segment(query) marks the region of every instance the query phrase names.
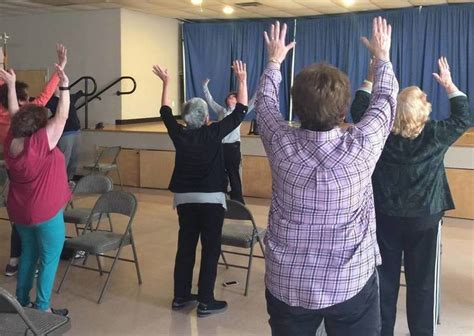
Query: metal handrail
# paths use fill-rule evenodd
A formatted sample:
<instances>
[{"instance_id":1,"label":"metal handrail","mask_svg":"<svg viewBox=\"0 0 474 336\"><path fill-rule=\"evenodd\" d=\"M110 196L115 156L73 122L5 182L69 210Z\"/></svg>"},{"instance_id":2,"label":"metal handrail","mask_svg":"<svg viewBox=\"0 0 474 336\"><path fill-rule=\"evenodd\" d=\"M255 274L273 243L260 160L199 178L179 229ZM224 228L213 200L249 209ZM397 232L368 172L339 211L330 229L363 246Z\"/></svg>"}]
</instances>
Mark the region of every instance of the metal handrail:
<instances>
[{"instance_id":1,"label":"metal handrail","mask_svg":"<svg viewBox=\"0 0 474 336\"><path fill-rule=\"evenodd\" d=\"M119 90L118 89L115 93L117 96L131 94L136 91L137 84L134 78L130 76L122 76L117 79L93 95L90 99L86 99L83 103L78 106L77 109L79 109L86 105L89 102L94 101L92 100L97 99L101 100L101 95L115 85L125 79L130 79L133 83L133 88L129 91L123 92ZM88 114L86 110L85 117L85 128L88 128Z\"/></svg>"},{"instance_id":2,"label":"metal handrail","mask_svg":"<svg viewBox=\"0 0 474 336\"><path fill-rule=\"evenodd\" d=\"M97 85L96 81L93 77L89 76L82 76L74 82L73 83L69 85L69 90L81 81L84 80L84 101L81 105L80 107L84 106L85 108L85 128L88 128L88 105L89 101L88 97L94 95L97 90ZM93 86L93 90L89 93L89 80L92 82Z\"/></svg>"}]
</instances>

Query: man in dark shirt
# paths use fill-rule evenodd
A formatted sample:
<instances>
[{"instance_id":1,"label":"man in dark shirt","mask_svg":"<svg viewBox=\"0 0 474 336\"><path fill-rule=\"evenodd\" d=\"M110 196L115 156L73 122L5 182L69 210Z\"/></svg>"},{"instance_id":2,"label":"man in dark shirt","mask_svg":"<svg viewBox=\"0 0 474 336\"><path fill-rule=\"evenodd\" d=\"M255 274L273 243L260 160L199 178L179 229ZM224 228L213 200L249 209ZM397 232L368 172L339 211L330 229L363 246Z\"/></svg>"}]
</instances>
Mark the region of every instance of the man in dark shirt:
<instances>
[{"instance_id":1,"label":"man in dark shirt","mask_svg":"<svg viewBox=\"0 0 474 336\"><path fill-rule=\"evenodd\" d=\"M80 98L84 96L84 92L81 90L75 93L70 95L70 105L68 118L62 135L59 141L58 146L63 153L64 153L67 171L68 180L71 180L76 172L78 164L80 144L81 135L80 131L81 127L77 112L75 105ZM51 111L53 117L55 114L59 99L59 90L57 87L55 93L46 105Z\"/></svg>"}]
</instances>

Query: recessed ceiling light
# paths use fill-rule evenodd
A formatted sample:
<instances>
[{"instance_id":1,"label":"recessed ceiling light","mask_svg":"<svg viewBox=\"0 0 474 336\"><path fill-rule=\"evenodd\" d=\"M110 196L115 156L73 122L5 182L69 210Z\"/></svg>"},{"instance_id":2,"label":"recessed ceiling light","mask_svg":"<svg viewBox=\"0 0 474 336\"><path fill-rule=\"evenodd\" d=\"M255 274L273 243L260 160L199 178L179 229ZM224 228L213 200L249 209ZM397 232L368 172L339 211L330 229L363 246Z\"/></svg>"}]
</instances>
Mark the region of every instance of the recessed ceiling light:
<instances>
[{"instance_id":1,"label":"recessed ceiling light","mask_svg":"<svg viewBox=\"0 0 474 336\"><path fill-rule=\"evenodd\" d=\"M191 0L191 3L194 5L201 5L203 1L204 0Z\"/></svg>"},{"instance_id":2,"label":"recessed ceiling light","mask_svg":"<svg viewBox=\"0 0 474 336\"><path fill-rule=\"evenodd\" d=\"M355 3L355 0L343 0L343 2L346 7L351 6Z\"/></svg>"},{"instance_id":3,"label":"recessed ceiling light","mask_svg":"<svg viewBox=\"0 0 474 336\"><path fill-rule=\"evenodd\" d=\"M229 15L233 13L234 12L234 8L230 6L226 6L223 8L223 12L227 15Z\"/></svg>"}]
</instances>

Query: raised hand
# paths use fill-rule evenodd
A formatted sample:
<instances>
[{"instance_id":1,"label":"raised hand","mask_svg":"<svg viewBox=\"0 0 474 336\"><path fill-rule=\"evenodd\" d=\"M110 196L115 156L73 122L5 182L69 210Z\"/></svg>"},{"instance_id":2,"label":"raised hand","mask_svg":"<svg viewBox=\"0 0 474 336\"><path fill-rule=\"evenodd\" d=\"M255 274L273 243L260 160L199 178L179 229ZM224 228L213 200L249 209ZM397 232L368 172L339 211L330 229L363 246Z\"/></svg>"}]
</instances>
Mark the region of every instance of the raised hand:
<instances>
[{"instance_id":1,"label":"raised hand","mask_svg":"<svg viewBox=\"0 0 474 336\"><path fill-rule=\"evenodd\" d=\"M390 61L390 55L389 55L391 43L391 34L392 30L391 25L387 24L387 20L380 17L375 17L373 21L372 35L370 41L369 41L367 37L362 37L361 40L362 42L376 58L386 61Z\"/></svg>"},{"instance_id":2,"label":"raised hand","mask_svg":"<svg viewBox=\"0 0 474 336\"><path fill-rule=\"evenodd\" d=\"M16 79L16 75L13 69L5 70L2 68L0 68L0 79L2 79L9 87L11 86L15 86Z\"/></svg>"},{"instance_id":3,"label":"raised hand","mask_svg":"<svg viewBox=\"0 0 474 336\"><path fill-rule=\"evenodd\" d=\"M56 47L56 51L58 59L57 66L58 64L63 70L67 63L67 51L66 47L62 44L57 44Z\"/></svg>"},{"instance_id":4,"label":"raised hand","mask_svg":"<svg viewBox=\"0 0 474 336\"><path fill-rule=\"evenodd\" d=\"M448 94L454 92L458 91L457 87L455 85L452 80L450 70L450 68L447 60L446 57L440 57L438 60L439 70L439 74L435 73L433 73L434 78L436 79L438 83L444 87L448 93Z\"/></svg>"},{"instance_id":5,"label":"raised hand","mask_svg":"<svg viewBox=\"0 0 474 336\"><path fill-rule=\"evenodd\" d=\"M60 79L59 84L59 86L64 87L68 87L69 85L69 79L65 72L64 73L64 68L57 64L55 64L55 67L58 75Z\"/></svg>"},{"instance_id":6,"label":"raised hand","mask_svg":"<svg viewBox=\"0 0 474 336\"><path fill-rule=\"evenodd\" d=\"M170 80L170 76L167 69L163 69L158 65L154 65L153 68L153 73L157 76L162 80L163 84L168 84Z\"/></svg>"},{"instance_id":7,"label":"raised hand","mask_svg":"<svg viewBox=\"0 0 474 336\"><path fill-rule=\"evenodd\" d=\"M209 84L210 80L211 79L207 78L203 81L203 85L207 86Z\"/></svg>"},{"instance_id":8,"label":"raised hand","mask_svg":"<svg viewBox=\"0 0 474 336\"><path fill-rule=\"evenodd\" d=\"M246 64L239 60L235 60L233 61L233 65L232 67L234 71L234 73L236 77L239 82L246 82L247 76L246 68Z\"/></svg>"},{"instance_id":9,"label":"raised hand","mask_svg":"<svg viewBox=\"0 0 474 336\"><path fill-rule=\"evenodd\" d=\"M285 40L287 29L287 25L283 23L283 26L280 30L280 22L276 20L276 23L271 25L270 33L268 34L265 30L264 35L269 61L281 64L284 60L288 52L294 47L296 43L292 42L285 46Z\"/></svg>"}]
</instances>

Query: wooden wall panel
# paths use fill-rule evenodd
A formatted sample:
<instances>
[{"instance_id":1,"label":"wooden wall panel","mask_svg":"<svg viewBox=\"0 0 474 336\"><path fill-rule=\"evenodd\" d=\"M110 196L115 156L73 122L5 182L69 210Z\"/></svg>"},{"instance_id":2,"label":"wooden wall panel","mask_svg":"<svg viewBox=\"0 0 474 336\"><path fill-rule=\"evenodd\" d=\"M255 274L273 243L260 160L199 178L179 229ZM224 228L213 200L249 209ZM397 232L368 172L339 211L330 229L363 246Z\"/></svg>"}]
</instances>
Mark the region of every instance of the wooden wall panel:
<instances>
[{"instance_id":1,"label":"wooden wall panel","mask_svg":"<svg viewBox=\"0 0 474 336\"><path fill-rule=\"evenodd\" d=\"M250 197L271 198L272 192L272 186L271 171L267 157L253 156L246 155L243 157L242 170L243 195Z\"/></svg>"},{"instance_id":2,"label":"wooden wall panel","mask_svg":"<svg viewBox=\"0 0 474 336\"><path fill-rule=\"evenodd\" d=\"M471 219L474 219L474 170L462 169L446 169L449 183L455 204L456 209L446 212L446 216Z\"/></svg>"},{"instance_id":3,"label":"wooden wall panel","mask_svg":"<svg viewBox=\"0 0 474 336\"><path fill-rule=\"evenodd\" d=\"M41 93L46 82L47 70L43 69L41 70L15 70L16 76L18 81L22 81L28 84L29 88L28 90L30 97L34 97Z\"/></svg>"},{"instance_id":4,"label":"wooden wall panel","mask_svg":"<svg viewBox=\"0 0 474 336\"><path fill-rule=\"evenodd\" d=\"M134 149L121 149L117 161L119 168L122 180L123 185L127 186L140 187L140 172L139 151ZM113 180L115 185L120 185L117 173L116 171L113 171L108 174Z\"/></svg>"},{"instance_id":5,"label":"wooden wall panel","mask_svg":"<svg viewBox=\"0 0 474 336\"><path fill-rule=\"evenodd\" d=\"M171 151L145 150L140 150L140 187L151 188L168 189L169 184L172 174L174 168L175 152Z\"/></svg>"}]
</instances>

